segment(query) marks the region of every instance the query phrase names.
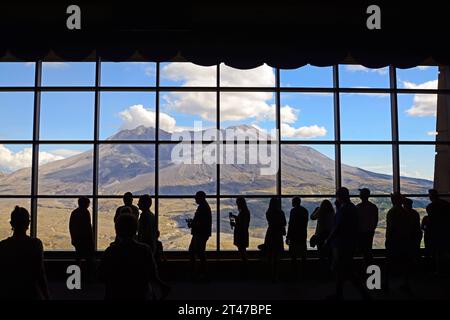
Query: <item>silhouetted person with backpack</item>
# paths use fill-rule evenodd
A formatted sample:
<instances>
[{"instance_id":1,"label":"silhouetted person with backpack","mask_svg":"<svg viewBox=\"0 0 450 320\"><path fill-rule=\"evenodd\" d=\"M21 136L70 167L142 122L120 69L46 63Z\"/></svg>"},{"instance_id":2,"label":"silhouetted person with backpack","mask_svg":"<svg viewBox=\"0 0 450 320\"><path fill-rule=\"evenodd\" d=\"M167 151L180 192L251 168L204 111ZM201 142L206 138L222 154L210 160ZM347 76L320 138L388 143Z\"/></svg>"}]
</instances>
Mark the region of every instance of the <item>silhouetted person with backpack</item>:
<instances>
[{"instance_id":1,"label":"silhouetted person with backpack","mask_svg":"<svg viewBox=\"0 0 450 320\"><path fill-rule=\"evenodd\" d=\"M115 221L120 214L123 208L128 207L131 209L133 216L134 214L137 219L139 218L139 208L134 205L133 204L133 194L130 192L126 192L123 196L123 201L124 205L123 206L119 206L116 210L114 221Z\"/></svg>"},{"instance_id":2,"label":"silhouetted person with backpack","mask_svg":"<svg viewBox=\"0 0 450 320\"><path fill-rule=\"evenodd\" d=\"M373 203L369 200L370 194L370 190L367 188L363 188L359 190L360 192L360 196L361 202L356 205L358 212L358 247L359 251L363 256L367 268L372 262L372 251L373 241L375 233L378 223L378 207Z\"/></svg>"},{"instance_id":3,"label":"silhouetted person with backpack","mask_svg":"<svg viewBox=\"0 0 450 320\"><path fill-rule=\"evenodd\" d=\"M279 260L284 250L284 242L283 238L286 234L286 220L285 215L281 208L281 203L280 199L276 197L272 197L270 200L268 209L266 212L266 217L268 225L265 238L264 247L265 252L267 255L272 270L272 280L276 282L278 275L278 266Z\"/></svg>"},{"instance_id":4,"label":"silhouetted person with backpack","mask_svg":"<svg viewBox=\"0 0 450 320\"><path fill-rule=\"evenodd\" d=\"M105 299L110 300L144 300L149 298L149 293L150 283L155 284L161 288L162 295L162 299L166 297L169 291L169 287L160 280L157 268L151 248L147 245L136 241L135 236L137 229L138 221L134 215L126 214L119 215L115 223L116 239L106 250L99 268L99 275L101 280L105 282ZM151 288L153 293L155 288Z\"/></svg>"},{"instance_id":5,"label":"silhouetted person with backpack","mask_svg":"<svg viewBox=\"0 0 450 320\"><path fill-rule=\"evenodd\" d=\"M332 204L329 200L325 199L321 203L319 207L317 207L311 215L311 220L317 220L315 234L311 237L310 242L311 247L316 247L319 252L319 256L322 261L327 259L327 266L328 268L331 261L331 250L329 244L326 244L326 241L331 233L333 227L335 216L335 211Z\"/></svg>"},{"instance_id":6,"label":"silhouetted person with backpack","mask_svg":"<svg viewBox=\"0 0 450 320\"><path fill-rule=\"evenodd\" d=\"M394 272L398 273L401 277L403 282L400 288L411 293L409 278L411 270L416 254L417 232L417 218L402 206L403 198L401 194L397 192L391 195L392 208L388 212L386 216L386 235L385 244L387 255L387 261L384 290L390 290L390 279Z\"/></svg>"},{"instance_id":7,"label":"silhouetted person with backpack","mask_svg":"<svg viewBox=\"0 0 450 320\"><path fill-rule=\"evenodd\" d=\"M141 214L139 218L138 229L138 241L149 245L153 252L156 252L157 236L157 232L156 217L150 209L152 202L150 195L142 195L139 199L138 204Z\"/></svg>"},{"instance_id":8,"label":"silhouetted person with backpack","mask_svg":"<svg viewBox=\"0 0 450 320\"><path fill-rule=\"evenodd\" d=\"M305 262L306 258L307 244L307 233L309 213L305 207L301 206L301 198L297 196L292 198L292 208L290 212L290 215L286 240L286 244L289 245L289 251L291 258L293 269L295 272L297 268L297 259L301 258L302 262Z\"/></svg>"},{"instance_id":9,"label":"silhouetted person with backpack","mask_svg":"<svg viewBox=\"0 0 450 320\"><path fill-rule=\"evenodd\" d=\"M438 191L434 189L429 189L429 196L431 203L426 208L429 217L428 230L430 237L430 242L432 254L435 264L435 273L438 275L442 273L442 266L445 259L445 256L449 254L450 250L450 203L440 198Z\"/></svg>"},{"instance_id":10,"label":"silhouetted person with backpack","mask_svg":"<svg viewBox=\"0 0 450 320\"><path fill-rule=\"evenodd\" d=\"M91 221L91 216L89 210L90 200L86 197L80 197L78 200L78 208L74 210L71 214L69 222L69 229L71 237L71 243L75 248L77 264L79 264L81 269L81 261L85 259L87 263L87 268L86 272L89 279L94 275L95 265L95 259L94 236Z\"/></svg>"},{"instance_id":11,"label":"silhouetted person with backpack","mask_svg":"<svg viewBox=\"0 0 450 320\"><path fill-rule=\"evenodd\" d=\"M356 275L353 269L353 259L357 245L358 227L358 211L355 205L351 202L348 188L342 187L336 191L336 205L337 209L333 229L327 241L331 245L333 256L333 269L336 275L336 294L329 298L334 298L339 300L343 298L343 287L345 282L349 279L364 299L371 299L362 282Z\"/></svg>"},{"instance_id":12,"label":"silhouetted person with backpack","mask_svg":"<svg viewBox=\"0 0 450 320\"><path fill-rule=\"evenodd\" d=\"M249 245L249 235L250 213L246 201L244 197L239 197L236 199L236 203L238 210L238 215L233 215L230 213L231 224L234 229L234 235L233 244L237 247L239 252L245 268L247 268L247 264L248 260L246 251Z\"/></svg>"},{"instance_id":13,"label":"silhouetted person with backpack","mask_svg":"<svg viewBox=\"0 0 450 320\"><path fill-rule=\"evenodd\" d=\"M43 257L43 246L41 241L36 238L32 238L26 234L30 223L30 216L27 210L24 208L16 206L11 215L10 223L13 230L12 236L0 242L0 299L13 300L38 300L49 299Z\"/></svg>"},{"instance_id":14,"label":"silhouetted person with backpack","mask_svg":"<svg viewBox=\"0 0 450 320\"><path fill-rule=\"evenodd\" d=\"M195 200L198 206L193 219L188 220L188 226L191 230L192 237L189 249L192 267L195 273L196 257L198 257L200 261L200 276L206 277L207 268L206 261L206 244L211 235L212 227L212 218L211 209L206 199L206 194L202 191L198 191L195 196Z\"/></svg>"}]
</instances>

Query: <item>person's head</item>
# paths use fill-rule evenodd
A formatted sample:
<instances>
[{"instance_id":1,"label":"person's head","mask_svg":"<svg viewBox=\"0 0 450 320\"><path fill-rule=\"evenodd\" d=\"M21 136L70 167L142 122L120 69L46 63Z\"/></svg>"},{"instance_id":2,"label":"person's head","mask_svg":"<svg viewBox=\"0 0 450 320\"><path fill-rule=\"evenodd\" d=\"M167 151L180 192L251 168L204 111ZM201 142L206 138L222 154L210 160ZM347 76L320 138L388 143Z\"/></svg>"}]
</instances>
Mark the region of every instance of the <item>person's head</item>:
<instances>
[{"instance_id":1,"label":"person's head","mask_svg":"<svg viewBox=\"0 0 450 320\"><path fill-rule=\"evenodd\" d=\"M241 196L236 198L236 204L238 208L240 211L244 210L248 210L247 204L245 198Z\"/></svg>"},{"instance_id":2,"label":"person's head","mask_svg":"<svg viewBox=\"0 0 450 320\"><path fill-rule=\"evenodd\" d=\"M350 201L349 190L345 187L340 187L336 192L336 200L341 204L346 203Z\"/></svg>"},{"instance_id":3,"label":"person's head","mask_svg":"<svg viewBox=\"0 0 450 320\"><path fill-rule=\"evenodd\" d=\"M407 209L412 209L413 207L413 200L409 198L405 197L403 197L403 206Z\"/></svg>"},{"instance_id":4,"label":"person's head","mask_svg":"<svg viewBox=\"0 0 450 320\"><path fill-rule=\"evenodd\" d=\"M14 232L24 232L28 229L30 222L30 215L27 209L26 209L22 207L16 206L12 212L10 218L10 224Z\"/></svg>"},{"instance_id":5,"label":"person's head","mask_svg":"<svg viewBox=\"0 0 450 320\"><path fill-rule=\"evenodd\" d=\"M333 205L332 204L330 200L326 199L322 201L320 205L320 210L323 211L334 211Z\"/></svg>"},{"instance_id":6,"label":"person's head","mask_svg":"<svg viewBox=\"0 0 450 320\"><path fill-rule=\"evenodd\" d=\"M138 206L140 210L149 210L152 204L152 198L147 194L146 194L139 197Z\"/></svg>"},{"instance_id":7,"label":"person's head","mask_svg":"<svg viewBox=\"0 0 450 320\"><path fill-rule=\"evenodd\" d=\"M281 205L280 201L278 197L273 197L270 199L269 206L269 210L277 210L281 209Z\"/></svg>"},{"instance_id":8,"label":"person's head","mask_svg":"<svg viewBox=\"0 0 450 320\"><path fill-rule=\"evenodd\" d=\"M370 190L367 188L361 188L363 189L359 189L360 193L360 195L359 196L362 201L368 201L368 200L370 196Z\"/></svg>"},{"instance_id":9,"label":"person's head","mask_svg":"<svg viewBox=\"0 0 450 320\"><path fill-rule=\"evenodd\" d=\"M78 204L79 208L84 209L88 209L90 204L90 202L89 198L83 196L78 199Z\"/></svg>"},{"instance_id":10,"label":"person's head","mask_svg":"<svg viewBox=\"0 0 450 320\"><path fill-rule=\"evenodd\" d=\"M429 189L428 192L430 201L433 202L439 199L439 194L437 190L435 189Z\"/></svg>"},{"instance_id":11,"label":"person's head","mask_svg":"<svg viewBox=\"0 0 450 320\"><path fill-rule=\"evenodd\" d=\"M292 206L295 207L299 207L301 204L301 198L297 196L296 196L292 198Z\"/></svg>"},{"instance_id":12,"label":"person's head","mask_svg":"<svg viewBox=\"0 0 450 320\"><path fill-rule=\"evenodd\" d=\"M132 208L128 206L125 206L121 208L120 211L120 215L129 214L133 214L133 212Z\"/></svg>"},{"instance_id":13,"label":"person's head","mask_svg":"<svg viewBox=\"0 0 450 320\"><path fill-rule=\"evenodd\" d=\"M133 194L130 192L126 192L125 194L124 192L123 198L123 202L125 206L131 206L133 202Z\"/></svg>"},{"instance_id":14,"label":"person's head","mask_svg":"<svg viewBox=\"0 0 450 320\"><path fill-rule=\"evenodd\" d=\"M398 192L395 192L391 194L391 201L394 207L395 206L401 206L403 201L403 199L402 195Z\"/></svg>"},{"instance_id":15,"label":"person's head","mask_svg":"<svg viewBox=\"0 0 450 320\"><path fill-rule=\"evenodd\" d=\"M136 217L134 215L130 214L122 214L120 215L119 215L115 222L115 225L116 235L122 239L132 239L136 234L138 225L138 221Z\"/></svg>"},{"instance_id":16,"label":"person's head","mask_svg":"<svg viewBox=\"0 0 450 320\"><path fill-rule=\"evenodd\" d=\"M195 197L194 197L197 204L200 204L206 202L206 193L203 191L198 191L197 193L196 191Z\"/></svg>"}]
</instances>

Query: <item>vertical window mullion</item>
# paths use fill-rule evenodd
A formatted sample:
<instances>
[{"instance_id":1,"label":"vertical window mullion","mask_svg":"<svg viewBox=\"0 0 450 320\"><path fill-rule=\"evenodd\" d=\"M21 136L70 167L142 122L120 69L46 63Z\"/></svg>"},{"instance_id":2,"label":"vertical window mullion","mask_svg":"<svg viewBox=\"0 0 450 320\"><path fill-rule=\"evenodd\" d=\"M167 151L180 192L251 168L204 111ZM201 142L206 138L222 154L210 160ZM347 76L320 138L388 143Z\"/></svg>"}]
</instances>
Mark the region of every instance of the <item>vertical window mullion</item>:
<instances>
[{"instance_id":1,"label":"vertical window mullion","mask_svg":"<svg viewBox=\"0 0 450 320\"><path fill-rule=\"evenodd\" d=\"M31 181L31 219L30 234L33 238L37 236L37 223L38 181L39 153L39 149L40 121L41 92L40 90L42 77L42 61L38 60L35 65L35 73L34 96L33 130L32 160Z\"/></svg>"},{"instance_id":2,"label":"vertical window mullion","mask_svg":"<svg viewBox=\"0 0 450 320\"><path fill-rule=\"evenodd\" d=\"M219 133L221 128L220 123L220 64L218 64L216 70L216 126L218 134L217 138L216 147L216 207L216 241L217 251L220 251L220 227L221 229L220 222L220 193L221 195L220 186L220 177L221 149Z\"/></svg>"},{"instance_id":3,"label":"vertical window mullion","mask_svg":"<svg viewBox=\"0 0 450 320\"><path fill-rule=\"evenodd\" d=\"M276 111L276 115L277 149L277 161L278 169L277 167L276 188L276 193L277 197L281 198L281 109L280 77L280 69L276 67L276 75L275 79L276 89L276 105L275 103Z\"/></svg>"},{"instance_id":4,"label":"vertical window mullion","mask_svg":"<svg viewBox=\"0 0 450 320\"><path fill-rule=\"evenodd\" d=\"M99 138L100 104L100 92L99 88L101 84L101 60L99 57L96 62L95 81L95 91L94 114L94 135L93 158L93 201L92 206L94 241L96 251L98 247L98 193L98 181L99 159Z\"/></svg>"},{"instance_id":5,"label":"vertical window mullion","mask_svg":"<svg viewBox=\"0 0 450 320\"><path fill-rule=\"evenodd\" d=\"M155 196L154 195L155 201L155 218L158 231L159 229L159 146L160 148L159 139L159 134L160 122L159 124L160 116L160 64L158 61L156 64L156 80L155 103L155 128L156 126L155 135L155 172L154 176Z\"/></svg>"},{"instance_id":6,"label":"vertical window mullion","mask_svg":"<svg viewBox=\"0 0 450 320\"><path fill-rule=\"evenodd\" d=\"M338 65L333 65L333 78L334 114L334 118L335 150L335 180L336 190L342 186L341 159L341 145L340 122L340 104L339 67Z\"/></svg>"},{"instance_id":7,"label":"vertical window mullion","mask_svg":"<svg viewBox=\"0 0 450 320\"><path fill-rule=\"evenodd\" d=\"M391 91L390 95L391 107L391 120L392 142L393 180L393 188L394 192L400 192L400 183L399 144L398 113L397 92L397 88L396 69L393 65L389 66L390 82L390 87Z\"/></svg>"}]
</instances>

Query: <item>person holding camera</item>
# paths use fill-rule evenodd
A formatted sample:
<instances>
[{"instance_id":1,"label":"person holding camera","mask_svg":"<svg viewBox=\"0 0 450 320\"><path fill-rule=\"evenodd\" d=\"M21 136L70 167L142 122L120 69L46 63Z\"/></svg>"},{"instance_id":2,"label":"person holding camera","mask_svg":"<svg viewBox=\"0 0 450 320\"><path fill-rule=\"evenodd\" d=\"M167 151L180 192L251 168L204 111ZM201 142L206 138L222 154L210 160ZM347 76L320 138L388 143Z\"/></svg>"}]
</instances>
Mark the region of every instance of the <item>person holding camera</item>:
<instances>
[{"instance_id":1,"label":"person holding camera","mask_svg":"<svg viewBox=\"0 0 450 320\"><path fill-rule=\"evenodd\" d=\"M245 267L247 266L247 254L246 250L249 245L249 233L250 213L246 201L244 197L238 197L236 200L236 204L238 208L238 215L233 215L230 211L230 224L234 231L234 245L237 247Z\"/></svg>"},{"instance_id":2,"label":"person holding camera","mask_svg":"<svg viewBox=\"0 0 450 320\"><path fill-rule=\"evenodd\" d=\"M195 271L196 255L200 261L200 276L206 277L206 257L205 253L206 249L206 243L211 235L212 227L212 218L211 209L206 199L206 195L204 191L198 191L195 196L195 200L198 206L193 219L188 219L188 226L191 230L192 238L189 247L189 251L193 270Z\"/></svg>"}]
</instances>

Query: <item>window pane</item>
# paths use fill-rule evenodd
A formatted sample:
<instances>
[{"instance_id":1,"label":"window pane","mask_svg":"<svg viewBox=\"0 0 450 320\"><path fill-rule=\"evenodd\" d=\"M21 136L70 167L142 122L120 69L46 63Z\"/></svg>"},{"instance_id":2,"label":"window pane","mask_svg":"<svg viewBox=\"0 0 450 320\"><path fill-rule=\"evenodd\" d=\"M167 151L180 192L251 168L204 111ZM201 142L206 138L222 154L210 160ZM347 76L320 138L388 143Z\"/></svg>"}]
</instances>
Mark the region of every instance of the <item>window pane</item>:
<instances>
[{"instance_id":1,"label":"window pane","mask_svg":"<svg viewBox=\"0 0 450 320\"><path fill-rule=\"evenodd\" d=\"M359 195L358 188L369 188L373 194L390 194L393 190L392 151L392 146L388 145L343 145L341 150L342 164L341 170L342 174L342 185L348 188L352 194Z\"/></svg>"},{"instance_id":2,"label":"window pane","mask_svg":"<svg viewBox=\"0 0 450 320\"><path fill-rule=\"evenodd\" d=\"M247 203L250 213L249 240L249 245L248 250L257 250L257 246L264 243L265 236L267 228L266 212L269 204L270 198L257 199L253 198L246 198ZM229 211L236 215L239 213L236 204L236 199L221 199L220 225L221 227L220 244L221 250L229 250L233 251L237 250L233 243L233 231L231 228L229 220Z\"/></svg>"},{"instance_id":3,"label":"window pane","mask_svg":"<svg viewBox=\"0 0 450 320\"><path fill-rule=\"evenodd\" d=\"M334 115L333 94L304 93L281 93L281 133L282 139L291 140L334 140Z\"/></svg>"},{"instance_id":4,"label":"window pane","mask_svg":"<svg viewBox=\"0 0 450 320\"><path fill-rule=\"evenodd\" d=\"M44 62L42 65L42 86L95 86L95 62Z\"/></svg>"},{"instance_id":5,"label":"window pane","mask_svg":"<svg viewBox=\"0 0 450 320\"><path fill-rule=\"evenodd\" d=\"M220 66L220 85L223 87L275 87L275 70L267 65L265 64L256 68L245 70L236 69L222 64Z\"/></svg>"},{"instance_id":6,"label":"window pane","mask_svg":"<svg viewBox=\"0 0 450 320\"><path fill-rule=\"evenodd\" d=\"M167 86L196 87L200 86L216 86L216 79L217 67L215 66L206 67L197 65L192 63L182 62L173 62L169 63L161 63L161 79L160 86Z\"/></svg>"},{"instance_id":7,"label":"window pane","mask_svg":"<svg viewBox=\"0 0 450 320\"><path fill-rule=\"evenodd\" d=\"M388 67L377 69L367 68L361 65L339 65L339 83L340 87L345 88L347 87L352 88L390 88L389 72L389 68Z\"/></svg>"},{"instance_id":8,"label":"window pane","mask_svg":"<svg viewBox=\"0 0 450 320\"><path fill-rule=\"evenodd\" d=\"M155 125L156 121L155 106L155 93L151 92L102 92L100 106L101 112L100 119L100 139L105 140L155 140Z\"/></svg>"},{"instance_id":9,"label":"window pane","mask_svg":"<svg viewBox=\"0 0 450 320\"><path fill-rule=\"evenodd\" d=\"M94 93L86 92L44 92L41 97L40 136L40 140L93 140L94 111Z\"/></svg>"},{"instance_id":10,"label":"window pane","mask_svg":"<svg viewBox=\"0 0 450 320\"><path fill-rule=\"evenodd\" d=\"M0 199L0 241L12 235L12 229L10 224L10 220L11 212L14 210L15 206L25 207L30 213L30 199L23 199L19 198L11 199L7 199ZM29 228L27 233L29 236Z\"/></svg>"},{"instance_id":11,"label":"window pane","mask_svg":"<svg viewBox=\"0 0 450 320\"><path fill-rule=\"evenodd\" d=\"M164 250L169 251L187 251L191 240L191 233L185 220L193 217L197 207L193 198L191 199L159 199L159 228L161 237L160 238L163 244ZM208 202L211 208L212 214L212 234L207 243L207 250L217 250L216 241L216 226L217 224L216 199L207 199Z\"/></svg>"},{"instance_id":12,"label":"window pane","mask_svg":"<svg viewBox=\"0 0 450 320\"><path fill-rule=\"evenodd\" d=\"M397 79L397 87L404 89L436 89L437 85L439 70L439 66L418 66L413 68L403 69L396 69Z\"/></svg>"},{"instance_id":13,"label":"window pane","mask_svg":"<svg viewBox=\"0 0 450 320\"><path fill-rule=\"evenodd\" d=\"M399 94L398 99L399 136L401 140L421 140L436 141L436 129L437 94Z\"/></svg>"},{"instance_id":14,"label":"window pane","mask_svg":"<svg viewBox=\"0 0 450 320\"><path fill-rule=\"evenodd\" d=\"M241 194L245 195L258 194L274 194L276 191L276 183L278 167L278 148L277 144L257 144L253 143L249 144L240 143L236 144L229 144L222 144L221 151L223 161L220 167L221 189L221 194L232 195L236 195Z\"/></svg>"},{"instance_id":15,"label":"window pane","mask_svg":"<svg viewBox=\"0 0 450 320\"><path fill-rule=\"evenodd\" d=\"M220 112L221 128L233 131L246 131L250 129L254 132L256 128L257 134L273 134L272 130L276 129L275 116L275 95L271 92L227 92L220 94ZM225 135L224 140L234 140L229 138Z\"/></svg>"},{"instance_id":16,"label":"window pane","mask_svg":"<svg viewBox=\"0 0 450 320\"><path fill-rule=\"evenodd\" d=\"M33 127L34 94L30 92L0 92L0 140L31 140L33 135L32 133Z\"/></svg>"},{"instance_id":17,"label":"window pane","mask_svg":"<svg viewBox=\"0 0 450 320\"><path fill-rule=\"evenodd\" d=\"M391 140L391 123L390 102L389 95L385 94L340 94L341 128L341 140Z\"/></svg>"},{"instance_id":18,"label":"window pane","mask_svg":"<svg viewBox=\"0 0 450 320\"><path fill-rule=\"evenodd\" d=\"M288 70L280 70L280 79L282 87L316 87L329 88L333 87L333 72L332 67L316 67L311 65L307 65L300 68Z\"/></svg>"},{"instance_id":19,"label":"window pane","mask_svg":"<svg viewBox=\"0 0 450 320\"><path fill-rule=\"evenodd\" d=\"M149 62L101 62L101 86L155 86L156 82L156 64Z\"/></svg>"},{"instance_id":20,"label":"window pane","mask_svg":"<svg viewBox=\"0 0 450 320\"><path fill-rule=\"evenodd\" d=\"M0 62L0 86L34 86L35 76L35 62L25 62L27 63L19 62Z\"/></svg>"},{"instance_id":21,"label":"window pane","mask_svg":"<svg viewBox=\"0 0 450 320\"><path fill-rule=\"evenodd\" d=\"M212 194L216 193L216 167L215 144L212 145L214 150L208 144L201 145L197 143L195 147L190 144L160 144L159 148L159 193L163 195L194 195L197 191L202 190L208 194ZM205 158L212 159L213 163Z\"/></svg>"},{"instance_id":22,"label":"window pane","mask_svg":"<svg viewBox=\"0 0 450 320\"><path fill-rule=\"evenodd\" d=\"M193 135L193 131L198 132L207 129L216 128L216 93L212 92L169 92L161 95L160 106L161 104L160 123L160 140L171 140L174 133L178 136L187 134L193 138L198 139ZM209 140L206 136L204 139Z\"/></svg>"},{"instance_id":23,"label":"window pane","mask_svg":"<svg viewBox=\"0 0 450 320\"><path fill-rule=\"evenodd\" d=\"M92 193L93 165L93 156L92 145L55 145L40 145L40 161L38 178L39 188L39 194L44 195L88 195Z\"/></svg>"},{"instance_id":24,"label":"window pane","mask_svg":"<svg viewBox=\"0 0 450 320\"><path fill-rule=\"evenodd\" d=\"M432 145L400 145L400 172L401 192L405 194L427 194L429 189L433 187L434 173L435 165L436 147ZM438 163L439 166L444 166L444 163Z\"/></svg>"},{"instance_id":25,"label":"window pane","mask_svg":"<svg viewBox=\"0 0 450 320\"><path fill-rule=\"evenodd\" d=\"M99 146L99 194L110 195L122 194L128 191L138 194L142 194L146 193L153 194L154 190L155 152L155 146L151 144L104 144Z\"/></svg>"},{"instance_id":26,"label":"window pane","mask_svg":"<svg viewBox=\"0 0 450 320\"><path fill-rule=\"evenodd\" d=\"M31 145L11 145L0 145L0 194L7 195L29 195L31 191L31 176L32 154L32 149Z\"/></svg>"},{"instance_id":27,"label":"window pane","mask_svg":"<svg viewBox=\"0 0 450 320\"><path fill-rule=\"evenodd\" d=\"M281 179L282 193L295 195L302 194L334 194L336 189L335 184L335 150L334 145L293 145L282 145L281 150Z\"/></svg>"},{"instance_id":28,"label":"window pane","mask_svg":"<svg viewBox=\"0 0 450 320\"><path fill-rule=\"evenodd\" d=\"M71 243L69 228L70 213L77 208L77 198L73 199L38 199L37 215L37 237L43 242L44 250L51 251L74 251L74 248ZM91 216L92 220L92 209L90 207Z\"/></svg>"}]
</instances>

